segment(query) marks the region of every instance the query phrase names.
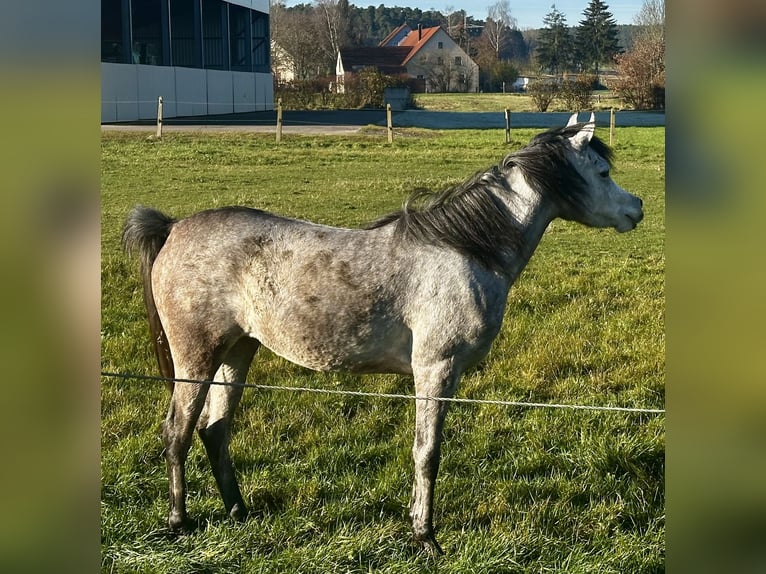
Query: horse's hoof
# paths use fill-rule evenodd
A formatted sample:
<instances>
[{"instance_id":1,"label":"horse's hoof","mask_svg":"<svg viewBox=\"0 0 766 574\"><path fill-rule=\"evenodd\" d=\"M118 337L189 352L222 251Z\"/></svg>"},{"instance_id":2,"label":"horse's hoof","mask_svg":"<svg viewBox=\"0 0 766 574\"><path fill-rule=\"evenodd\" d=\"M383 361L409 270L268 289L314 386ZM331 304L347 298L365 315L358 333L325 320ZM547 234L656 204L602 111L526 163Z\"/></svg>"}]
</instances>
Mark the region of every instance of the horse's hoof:
<instances>
[{"instance_id":1,"label":"horse's hoof","mask_svg":"<svg viewBox=\"0 0 766 574\"><path fill-rule=\"evenodd\" d=\"M432 534L421 538L416 538L415 541L423 553L428 557L433 559L444 555L444 552Z\"/></svg>"},{"instance_id":2,"label":"horse's hoof","mask_svg":"<svg viewBox=\"0 0 766 574\"><path fill-rule=\"evenodd\" d=\"M236 521L244 521L248 514L247 508L243 505L239 504L235 504L231 509L229 513L230 517Z\"/></svg>"},{"instance_id":3,"label":"horse's hoof","mask_svg":"<svg viewBox=\"0 0 766 574\"><path fill-rule=\"evenodd\" d=\"M168 526L170 531L176 534L187 534L189 531L189 526L187 518L183 515L178 513L171 513L168 517Z\"/></svg>"}]
</instances>

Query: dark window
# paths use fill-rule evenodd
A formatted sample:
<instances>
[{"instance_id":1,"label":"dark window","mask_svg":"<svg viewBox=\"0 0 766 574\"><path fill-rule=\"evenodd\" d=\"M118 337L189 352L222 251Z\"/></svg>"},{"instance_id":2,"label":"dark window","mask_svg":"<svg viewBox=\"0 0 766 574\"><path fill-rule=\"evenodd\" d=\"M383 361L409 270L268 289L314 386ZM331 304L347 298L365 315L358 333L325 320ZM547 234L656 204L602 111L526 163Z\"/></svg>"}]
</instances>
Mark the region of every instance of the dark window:
<instances>
[{"instance_id":1,"label":"dark window","mask_svg":"<svg viewBox=\"0 0 766 574\"><path fill-rule=\"evenodd\" d=\"M443 42L438 42L437 46L439 50L440 49L443 49Z\"/></svg>"},{"instance_id":2,"label":"dark window","mask_svg":"<svg viewBox=\"0 0 766 574\"><path fill-rule=\"evenodd\" d=\"M231 61L231 69L241 71L252 71L251 51L250 10L246 8L231 4L229 8L230 53Z\"/></svg>"},{"instance_id":3,"label":"dark window","mask_svg":"<svg viewBox=\"0 0 766 574\"><path fill-rule=\"evenodd\" d=\"M103 62L128 63L261 72L270 73L269 15L221 0L101 0L101 58Z\"/></svg>"},{"instance_id":4,"label":"dark window","mask_svg":"<svg viewBox=\"0 0 766 574\"><path fill-rule=\"evenodd\" d=\"M131 4L132 8L131 18L132 22L132 62L139 64L163 65L162 5L156 0L132 0Z\"/></svg>"},{"instance_id":5,"label":"dark window","mask_svg":"<svg viewBox=\"0 0 766 574\"><path fill-rule=\"evenodd\" d=\"M462 65L462 59L460 56L456 56L454 60L455 61L455 65L459 65L458 66Z\"/></svg>"},{"instance_id":6,"label":"dark window","mask_svg":"<svg viewBox=\"0 0 766 574\"><path fill-rule=\"evenodd\" d=\"M171 35L172 65L187 67L201 67L201 50L200 9L199 0L170 0Z\"/></svg>"},{"instance_id":7,"label":"dark window","mask_svg":"<svg viewBox=\"0 0 766 574\"><path fill-rule=\"evenodd\" d=\"M123 16L123 0L101 0L101 61L105 62L122 63L128 61L127 55L129 51L125 47L126 42L130 42L125 37L125 32L128 32L126 25L126 20Z\"/></svg>"},{"instance_id":8,"label":"dark window","mask_svg":"<svg viewBox=\"0 0 766 574\"><path fill-rule=\"evenodd\" d=\"M202 0L203 43L204 65L205 68L219 69L227 69L227 62L228 48L225 41L224 26L225 21L223 17L226 7L220 0Z\"/></svg>"},{"instance_id":9,"label":"dark window","mask_svg":"<svg viewBox=\"0 0 766 574\"><path fill-rule=\"evenodd\" d=\"M266 73L270 72L270 52L269 29L269 18L267 14L256 11L252 11L252 37L253 71L258 72Z\"/></svg>"}]
</instances>

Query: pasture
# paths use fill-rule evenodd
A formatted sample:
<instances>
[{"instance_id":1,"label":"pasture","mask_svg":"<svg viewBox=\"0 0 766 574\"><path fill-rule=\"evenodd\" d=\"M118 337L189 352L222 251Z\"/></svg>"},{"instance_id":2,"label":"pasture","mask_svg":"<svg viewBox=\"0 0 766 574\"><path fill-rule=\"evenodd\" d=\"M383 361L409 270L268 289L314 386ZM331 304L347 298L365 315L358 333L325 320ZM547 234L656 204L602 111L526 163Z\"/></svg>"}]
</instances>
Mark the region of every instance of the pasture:
<instances>
[{"instance_id":1,"label":"pasture","mask_svg":"<svg viewBox=\"0 0 766 574\"><path fill-rule=\"evenodd\" d=\"M167 481L159 428L169 399L163 384L102 378L101 545L103 572L543 572L664 572L664 416L461 404L450 407L436 495L436 530L447 556L432 562L414 552L407 513L412 479L413 402L247 389L237 417L230 450L251 515L243 524L228 520L200 441L195 439L187 466L190 516L198 522L192 534L175 538L166 528ZM140 202L178 217L211 207L240 204L332 225L358 226L398 207L413 187L443 188L499 161L509 151L524 146L536 131L518 129L506 147L502 131L451 131L403 130L392 147L380 136L289 136L277 147L271 134L167 134L161 141L147 141L145 134L112 132L102 135L102 371L156 374L143 307L137 264L121 251L118 238L127 211ZM464 377L457 397L657 408L664 407L664 128L617 128L615 181L644 200L645 219L634 232L622 234L555 220L510 295L504 326L486 361ZM402 376L321 374L297 367L262 349L256 356L248 379L251 383L412 394L411 379Z\"/></svg>"},{"instance_id":2,"label":"pasture","mask_svg":"<svg viewBox=\"0 0 766 574\"><path fill-rule=\"evenodd\" d=\"M538 109L531 96L526 93L422 93L412 94L416 108L432 111L473 112L501 112L507 108L514 112L536 112ZM607 111L613 107L617 110L623 109L624 106L614 92L606 90L594 91L592 109L596 111ZM556 97L547 110L551 112L558 111L567 112L570 108L560 99Z\"/></svg>"}]
</instances>

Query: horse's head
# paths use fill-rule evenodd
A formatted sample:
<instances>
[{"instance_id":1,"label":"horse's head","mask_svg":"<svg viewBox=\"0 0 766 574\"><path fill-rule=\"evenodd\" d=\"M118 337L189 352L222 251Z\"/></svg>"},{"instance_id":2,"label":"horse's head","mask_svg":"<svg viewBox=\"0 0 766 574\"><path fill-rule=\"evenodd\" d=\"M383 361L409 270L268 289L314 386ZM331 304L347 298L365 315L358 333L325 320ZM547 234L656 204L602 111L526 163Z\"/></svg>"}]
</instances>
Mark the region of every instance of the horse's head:
<instances>
[{"instance_id":1,"label":"horse's head","mask_svg":"<svg viewBox=\"0 0 766 574\"><path fill-rule=\"evenodd\" d=\"M569 206L563 215L566 219L571 219L592 227L613 227L619 232L631 231L643 219L642 200L621 188L610 178L610 150L597 137L594 141L595 119L593 112L587 122L578 125L576 112L570 117L566 128L580 128L568 137L571 148L570 162L586 183L576 206Z\"/></svg>"}]
</instances>

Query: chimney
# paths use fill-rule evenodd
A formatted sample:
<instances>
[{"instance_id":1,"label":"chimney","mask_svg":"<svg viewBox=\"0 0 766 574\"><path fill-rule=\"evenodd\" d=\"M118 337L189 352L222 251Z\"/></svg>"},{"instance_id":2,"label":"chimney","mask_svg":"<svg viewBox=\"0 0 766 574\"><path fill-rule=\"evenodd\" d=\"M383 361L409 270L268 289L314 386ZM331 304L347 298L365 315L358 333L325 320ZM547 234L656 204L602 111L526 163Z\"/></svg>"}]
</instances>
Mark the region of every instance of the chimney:
<instances>
[{"instance_id":1,"label":"chimney","mask_svg":"<svg viewBox=\"0 0 766 574\"><path fill-rule=\"evenodd\" d=\"M423 28L422 24L418 24L418 41L421 41L422 39L422 34Z\"/></svg>"}]
</instances>

